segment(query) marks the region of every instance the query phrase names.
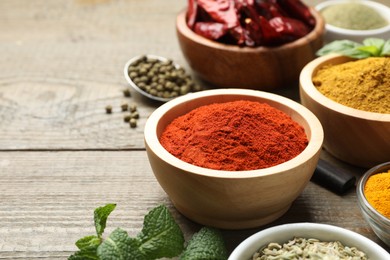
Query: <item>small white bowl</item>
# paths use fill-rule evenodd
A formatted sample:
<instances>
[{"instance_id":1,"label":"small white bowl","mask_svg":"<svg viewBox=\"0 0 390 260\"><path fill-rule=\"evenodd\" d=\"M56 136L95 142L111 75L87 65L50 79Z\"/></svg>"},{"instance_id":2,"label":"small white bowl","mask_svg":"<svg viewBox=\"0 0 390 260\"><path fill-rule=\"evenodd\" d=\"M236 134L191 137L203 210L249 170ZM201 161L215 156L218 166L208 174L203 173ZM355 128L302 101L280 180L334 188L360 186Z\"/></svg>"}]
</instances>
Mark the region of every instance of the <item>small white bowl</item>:
<instances>
[{"instance_id":1,"label":"small white bowl","mask_svg":"<svg viewBox=\"0 0 390 260\"><path fill-rule=\"evenodd\" d=\"M355 232L339 227L331 225L314 223L295 223L291 224L286 224L272 227L256 233L243 241L232 253L227 260L234 260L251 259L254 253L271 242L276 242L282 244L295 237L314 238L324 241L340 241L344 246L355 247L366 254L369 259L390 259L390 254L380 246L371 240Z\"/></svg>"},{"instance_id":2,"label":"small white bowl","mask_svg":"<svg viewBox=\"0 0 390 260\"><path fill-rule=\"evenodd\" d=\"M354 2L355 3L357 2L368 6L374 9L386 19L388 20L388 25L377 29L369 30L358 30L346 29L334 26L325 22L325 37L324 35L325 42L330 42L336 40L345 40L345 39L357 42L361 42L367 38L381 38L385 40L390 39L390 8L383 4L377 2L365 0L329 0L321 3L315 6L316 10L321 13L324 9L330 6L337 5Z\"/></svg>"},{"instance_id":3,"label":"small white bowl","mask_svg":"<svg viewBox=\"0 0 390 260\"><path fill-rule=\"evenodd\" d=\"M387 172L390 168L390 161L376 166L368 170L360 179L357 185L357 193L358 203L361 209L362 214L367 222L371 227L375 234L384 242L390 247L390 219L384 216L377 211L367 200L364 194L364 190L366 183L370 176L378 173Z\"/></svg>"},{"instance_id":4,"label":"small white bowl","mask_svg":"<svg viewBox=\"0 0 390 260\"><path fill-rule=\"evenodd\" d=\"M126 80L133 89L142 95L152 100L163 102L166 102L171 100L175 98L176 97L171 97L167 98L153 95L145 91L138 86L131 78L128 71L130 66L139 60L144 57L146 57L149 59L153 59L157 60L161 62L165 62L169 61L169 59L164 57L150 54L146 55L140 55L132 58L125 64L124 69L124 75ZM179 65L179 64L172 62L173 66L177 69L183 68Z\"/></svg>"}]
</instances>

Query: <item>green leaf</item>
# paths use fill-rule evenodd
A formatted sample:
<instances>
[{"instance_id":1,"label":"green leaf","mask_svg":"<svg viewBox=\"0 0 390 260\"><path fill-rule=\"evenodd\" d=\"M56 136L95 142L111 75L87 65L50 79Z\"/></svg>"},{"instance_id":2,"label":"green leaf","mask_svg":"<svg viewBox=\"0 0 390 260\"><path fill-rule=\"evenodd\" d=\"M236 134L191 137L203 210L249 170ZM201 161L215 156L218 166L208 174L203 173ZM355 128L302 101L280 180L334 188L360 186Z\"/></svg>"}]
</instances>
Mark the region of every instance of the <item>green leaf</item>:
<instances>
[{"instance_id":1,"label":"green leaf","mask_svg":"<svg viewBox=\"0 0 390 260\"><path fill-rule=\"evenodd\" d=\"M97 255L97 248L95 247L86 247L76 252L67 259L70 260L99 260L99 258Z\"/></svg>"},{"instance_id":2,"label":"green leaf","mask_svg":"<svg viewBox=\"0 0 390 260\"><path fill-rule=\"evenodd\" d=\"M380 50L382 49L385 42L383 39L377 38L368 38L364 40L363 41L363 45L366 46L373 46Z\"/></svg>"},{"instance_id":3,"label":"green leaf","mask_svg":"<svg viewBox=\"0 0 390 260\"><path fill-rule=\"evenodd\" d=\"M110 235L97 249L97 254L101 260L122 260L133 259L146 260L138 250L139 242L135 239L129 237L127 232L124 229L116 228Z\"/></svg>"},{"instance_id":4,"label":"green leaf","mask_svg":"<svg viewBox=\"0 0 390 260\"><path fill-rule=\"evenodd\" d=\"M94 217L95 227L98 237L102 237L101 236L103 233L106 226L107 219L111 212L115 209L116 205L117 204L108 204L104 206L96 208L94 212Z\"/></svg>"},{"instance_id":5,"label":"green leaf","mask_svg":"<svg viewBox=\"0 0 390 260\"><path fill-rule=\"evenodd\" d=\"M344 54L356 49L357 47L361 46L361 44L348 40L337 40L323 46L320 50L318 50L316 54L319 56L322 56L331 53L335 53Z\"/></svg>"},{"instance_id":6,"label":"green leaf","mask_svg":"<svg viewBox=\"0 0 390 260\"><path fill-rule=\"evenodd\" d=\"M380 56L390 56L390 39L386 41L383 46Z\"/></svg>"},{"instance_id":7,"label":"green leaf","mask_svg":"<svg viewBox=\"0 0 390 260\"><path fill-rule=\"evenodd\" d=\"M93 235L91 236L87 236L78 240L76 243L76 246L80 249L86 248L88 247L95 246L96 248L100 245L102 241L99 237Z\"/></svg>"},{"instance_id":8,"label":"green leaf","mask_svg":"<svg viewBox=\"0 0 390 260\"><path fill-rule=\"evenodd\" d=\"M169 258L177 256L184 250L184 238L183 233L166 206L160 205L149 212L144 219L144 225L142 230L138 237L141 244L139 250L150 259L156 259L165 257L169 257Z\"/></svg>"},{"instance_id":9,"label":"green leaf","mask_svg":"<svg viewBox=\"0 0 390 260\"><path fill-rule=\"evenodd\" d=\"M227 260L228 256L227 250L222 236L220 232L216 229L207 227L203 227L200 231L193 236L189 242L188 245L180 257L180 260Z\"/></svg>"},{"instance_id":10,"label":"green leaf","mask_svg":"<svg viewBox=\"0 0 390 260\"><path fill-rule=\"evenodd\" d=\"M358 47L358 50L365 52L366 52L370 55L369 56L375 57L379 56L381 49L379 49L375 46L362 46Z\"/></svg>"},{"instance_id":11,"label":"green leaf","mask_svg":"<svg viewBox=\"0 0 390 260\"><path fill-rule=\"evenodd\" d=\"M367 58L371 56L370 53L363 51L359 50L356 48L352 49L343 51L344 52L339 54L341 54L352 58L359 59Z\"/></svg>"}]
</instances>

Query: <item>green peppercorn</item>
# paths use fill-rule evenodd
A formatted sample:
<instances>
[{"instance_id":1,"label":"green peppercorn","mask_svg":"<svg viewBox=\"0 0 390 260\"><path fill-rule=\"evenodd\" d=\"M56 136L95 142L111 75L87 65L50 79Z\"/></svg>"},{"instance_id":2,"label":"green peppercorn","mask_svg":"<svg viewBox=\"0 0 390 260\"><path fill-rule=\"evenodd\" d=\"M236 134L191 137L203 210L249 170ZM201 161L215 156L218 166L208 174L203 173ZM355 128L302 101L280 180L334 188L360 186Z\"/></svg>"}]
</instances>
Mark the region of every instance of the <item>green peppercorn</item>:
<instances>
[{"instance_id":1,"label":"green peppercorn","mask_svg":"<svg viewBox=\"0 0 390 260\"><path fill-rule=\"evenodd\" d=\"M152 95L157 96L158 91L155 89L150 89L150 91L148 93Z\"/></svg>"},{"instance_id":2,"label":"green peppercorn","mask_svg":"<svg viewBox=\"0 0 390 260\"><path fill-rule=\"evenodd\" d=\"M111 105L107 105L105 108L107 114L111 114L112 112L112 106Z\"/></svg>"},{"instance_id":3,"label":"green peppercorn","mask_svg":"<svg viewBox=\"0 0 390 260\"><path fill-rule=\"evenodd\" d=\"M130 126L131 128L135 128L137 125L137 120L135 118L131 118L129 121Z\"/></svg>"},{"instance_id":4,"label":"green peppercorn","mask_svg":"<svg viewBox=\"0 0 390 260\"><path fill-rule=\"evenodd\" d=\"M133 71L129 73L129 77L133 79L137 77L138 75L139 74L135 71Z\"/></svg>"},{"instance_id":5,"label":"green peppercorn","mask_svg":"<svg viewBox=\"0 0 390 260\"><path fill-rule=\"evenodd\" d=\"M128 109L128 104L126 103L122 103L121 106L121 110L123 111L127 111Z\"/></svg>"},{"instance_id":6,"label":"green peppercorn","mask_svg":"<svg viewBox=\"0 0 390 260\"><path fill-rule=\"evenodd\" d=\"M145 90L147 85L145 82L139 82L137 85L140 89Z\"/></svg>"},{"instance_id":7,"label":"green peppercorn","mask_svg":"<svg viewBox=\"0 0 390 260\"><path fill-rule=\"evenodd\" d=\"M124 122L128 123L130 121L131 117L128 113L126 116L125 114L124 118L123 116Z\"/></svg>"},{"instance_id":8,"label":"green peppercorn","mask_svg":"<svg viewBox=\"0 0 390 260\"><path fill-rule=\"evenodd\" d=\"M134 112L137 111L137 105L133 103L134 104L130 104L129 109L130 112Z\"/></svg>"},{"instance_id":9,"label":"green peppercorn","mask_svg":"<svg viewBox=\"0 0 390 260\"><path fill-rule=\"evenodd\" d=\"M131 93L129 89L128 90L127 88L123 90L123 93L125 97L131 97Z\"/></svg>"},{"instance_id":10,"label":"green peppercorn","mask_svg":"<svg viewBox=\"0 0 390 260\"><path fill-rule=\"evenodd\" d=\"M177 68L172 59L170 59L163 61L145 56L143 56L131 65L128 70L129 75L135 84L142 90L151 95L158 97L171 98L186 94L192 91L198 91L202 89L199 86L195 84L190 75L186 74L185 69L181 67Z\"/></svg>"},{"instance_id":11,"label":"green peppercorn","mask_svg":"<svg viewBox=\"0 0 390 260\"><path fill-rule=\"evenodd\" d=\"M138 119L139 118L139 114L138 111L135 111L131 113L130 116L132 118Z\"/></svg>"}]
</instances>

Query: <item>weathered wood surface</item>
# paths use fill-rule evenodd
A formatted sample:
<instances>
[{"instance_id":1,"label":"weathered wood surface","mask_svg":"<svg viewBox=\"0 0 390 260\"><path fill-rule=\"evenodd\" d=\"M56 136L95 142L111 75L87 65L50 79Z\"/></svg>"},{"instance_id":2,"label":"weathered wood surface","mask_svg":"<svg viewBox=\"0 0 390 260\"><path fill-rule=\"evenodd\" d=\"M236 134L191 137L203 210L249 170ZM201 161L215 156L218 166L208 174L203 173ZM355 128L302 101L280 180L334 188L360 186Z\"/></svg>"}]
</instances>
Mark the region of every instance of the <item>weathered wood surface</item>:
<instances>
[{"instance_id":1,"label":"weathered wood surface","mask_svg":"<svg viewBox=\"0 0 390 260\"><path fill-rule=\"evenodd\" d=\"M74 243L79 238L94 232L92 214L95 207L111 202L119 204L109 220L108 232L119 226L124 228L133 236L140 231L144 214L152 208L162 203L168 205L188 238L199 226L180 215L172 206L169 199L154 178L146 157L143 140L143 128L147 117L159 104L146 101L133 92L133 97L126 99L121 92L127 85L123 76L123 66L129 58L146 52L169 57L186 67L176 39L174 24L176 14L186 6L186 1L132 0L81 0L57 1L1 0L0 5L0 227L0 259L65 259L76 249ZM311 182L284 217L269 225L306 221L333 224L358 232L383 245L363 220L357 205L354 190L343 196L337 195ZM137 103L141 116L138 127L132 130L123 121L119 106L124 100ZM265 227L255 229L223 232L230 251L248 236ZM321 157L358 174L363 170L339 162L325 153ZM296 89L282 89L277 92L295 99L298 95ZM114 113L108 116L103 109L110 104L114 106ZM308 1L312 4L319 1Z\"/></svg>"},{"instance_id":2,"label":"weathered wood surface","mask_svg":"<svg viewBox=\"0 0 390 260\"><path fill-rule=\"evenodd\" d=\"M187 236L198 230L199 226L180 215L171 205L169 200L153 176L144 151L100 151L40 152L32 151L30 152L18 152L2 153L0 161L1 178L0 187L0 259L23 257L36 258L41 257L51 259L55 257L64 258L76 249L73 243L80 237L94 233L93 220L93 208L112 202L117 203L117 208L109 218L107 233L118 227L123 227L134 237L141 229L144 214L156 205L167 204ZM285 223L302 222L313 222L333 224L358 232L380 243L376 237L363 220L356 203L356 196L353 190L341 197L311 182L303 193L296 201L286 215L268 226ZM222 231L230 251L248 236L266 227L237 231Z\"/></svg>"}]
</instances>

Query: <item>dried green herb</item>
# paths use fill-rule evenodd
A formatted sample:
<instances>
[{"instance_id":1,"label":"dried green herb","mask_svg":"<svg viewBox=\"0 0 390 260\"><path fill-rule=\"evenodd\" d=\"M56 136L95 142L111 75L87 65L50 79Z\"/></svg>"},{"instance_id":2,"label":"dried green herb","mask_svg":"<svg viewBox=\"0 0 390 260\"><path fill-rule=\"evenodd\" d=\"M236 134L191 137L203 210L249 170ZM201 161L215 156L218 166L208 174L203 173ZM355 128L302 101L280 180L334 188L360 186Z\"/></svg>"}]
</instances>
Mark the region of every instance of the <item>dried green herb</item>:
<instances>
[{"instance_id":1,"label":"dried green herb","mask_svg":"<svg viewBox=\"0 0 390 260\"><path fill-rule=\"evenodd\" d=\"M287 259L332 259L349 260L354 259L367 260L368 258L366 254L355 247L344 246L340 241L323 241L313 238L301 238L295 237L295 238L283 244L275 243L273 242L268 244L253 255L252 260L264 260Z\"/></svg>"}]
</instances>

